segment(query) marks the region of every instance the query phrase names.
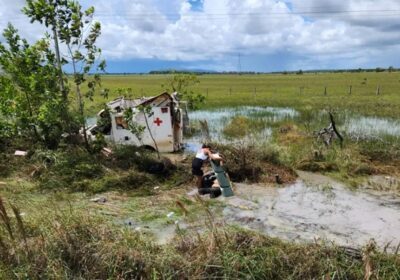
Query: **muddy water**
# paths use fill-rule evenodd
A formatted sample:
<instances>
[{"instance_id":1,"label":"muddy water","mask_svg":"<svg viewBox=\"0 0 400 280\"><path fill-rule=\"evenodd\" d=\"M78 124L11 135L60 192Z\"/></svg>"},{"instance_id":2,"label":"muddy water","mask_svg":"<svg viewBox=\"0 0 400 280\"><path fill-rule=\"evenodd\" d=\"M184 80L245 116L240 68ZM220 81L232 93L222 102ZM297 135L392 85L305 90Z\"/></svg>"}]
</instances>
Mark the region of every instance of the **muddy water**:
<instances>
[{"instance_id":1,"label":"muddy water","mask_svg":"<svg viewBox=\"0 0 400 280\"><path fill-rule=\"evenodd\" d=\"M231 198L222 198L227 205L223 212L226 222L236 224L265 233L269 235L296 242L309 241L316 239L321 239L334 242L339 245L355 247L364 246L372 237L382 249L388 244L388 249L394 251L400 242L400 198L387 194L382 196L362 191L353 192L341 184L321 175L299 172L300 178L295 184L286 187L276 188L241 184L237 184L235 191L236 196Z\"/></svg>"}]
</instances>

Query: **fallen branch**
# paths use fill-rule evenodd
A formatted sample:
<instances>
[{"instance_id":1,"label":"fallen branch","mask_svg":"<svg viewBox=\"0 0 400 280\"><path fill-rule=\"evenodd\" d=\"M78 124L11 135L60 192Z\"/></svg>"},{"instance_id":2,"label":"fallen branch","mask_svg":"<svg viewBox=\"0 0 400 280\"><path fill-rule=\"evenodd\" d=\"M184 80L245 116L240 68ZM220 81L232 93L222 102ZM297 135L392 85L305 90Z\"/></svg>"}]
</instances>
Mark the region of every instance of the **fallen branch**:
<instances>
[{"instance_id":1,"label":"fallen branch","mask_svg":"<svg viewBox=\"0 0 400 280\"><path fill-rule=\"evenodd\" d=\"M343 137L339 132L336 127L336 124L334 120L333 114L330 111L329 113L330 119L330 123L328 127L322 129L316 133L318 138L318 139L322 139L326 145L327 146L329 146L332 142L332 140L336 137L338 138L340 142L340 146L343 147L344 138Z\"/></svg>"}]
</instances>

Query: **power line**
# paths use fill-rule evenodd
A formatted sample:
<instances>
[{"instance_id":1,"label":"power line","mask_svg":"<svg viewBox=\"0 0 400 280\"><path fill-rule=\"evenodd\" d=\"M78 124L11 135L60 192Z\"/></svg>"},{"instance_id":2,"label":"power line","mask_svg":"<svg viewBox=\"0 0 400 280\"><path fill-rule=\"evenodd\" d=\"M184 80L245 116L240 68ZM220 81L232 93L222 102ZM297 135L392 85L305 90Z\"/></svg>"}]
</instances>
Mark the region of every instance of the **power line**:
<instances>
[{"instance_id":1,"label":"power line","mask_svg":"<svg viewBox=\"0 0 400 280\"><path fill-rule=\"evenodd\" d=\"M160 16L183 17L181 16L204 17L208 17L239 16L266 16L273 15L271 16L280 15L286 16L291 15L303 15L326 14L346 14L365 13L369 13L362 16L370 16L369 12L370 13L383 13L382 16L389 12L389 15L394 13L398 14L400 13L400 9L385 9L383 10L346 10L308 11L299 11L295 12L291 11L281 12L265 12L231 13L204 13L194 12L189 14L183 15L179 13L117 13L119 14L111 13L105 13L99 12L95 13L95 16L108 17L138 18L149 17L155 17L159 18ZM14 19L22 18L26 19L26 16L22 15L15 15Z\"/></svg>"},{"instance_id":2,"label":"power line","mask_svg":"<svg viewBox=\"0 0 400 280\"><path fill-rule=\"evenodd\" d=\"M164 14L148 13L128 13L120 14L96 13L95 16L98 20L105 19L111 19L115 18L130 21L139 21L149 19L156 21L165 21L174 17L178 19L187 19L189 18L193 21L212 21L225 20L229 17L232 17L236 20L248 19L246 17L268 17L268 19L280 19L295 16L307 16L318 15L318 17L325 15L328 15L336 17L355 17L359 18L363 17L374 18L391 18L400 16L400 10L390 9L384 10L347 10L311 11L295 12L287 11L289 12L245 13L199 13L197 12L189 14L169 13ZM6 23L10 21L15 22L27 21L28 19L23 15L17 15L11 20L0 19L0 22Z\"/></svg>"},{"instance_id":3,"label":"power line","mask_svg":"<svg viewBox=\"0 0 400 280\"><path fill-rule=\"evenodd\" d=\"M238 72L241 73L241 54L239 51L238 56Z\"/></svg>"},{"instance_id":4,"label":"power line","mask_svg":"<svg viewBox=\"0 0 400 280\"><path fill-rule=\"evenodd\" d=\"M400 9L386 9L384 10L333 10L321 11L323 10L317 11L299 11L293 12L295 11L277 12L268 12L264 13L260 12L238 13L240 12L234 13L206 13L194 12L189 15L194 17L209 16L256 16L279 15L301 15L324 14L341 14L364 13L400 13ZM155 16L153 17L168 16L183 16L178 13L126 13L115 14L103 13L99 12L95 14L98 16L125 17L150 17Z\"/></svg>"}]
</instances>

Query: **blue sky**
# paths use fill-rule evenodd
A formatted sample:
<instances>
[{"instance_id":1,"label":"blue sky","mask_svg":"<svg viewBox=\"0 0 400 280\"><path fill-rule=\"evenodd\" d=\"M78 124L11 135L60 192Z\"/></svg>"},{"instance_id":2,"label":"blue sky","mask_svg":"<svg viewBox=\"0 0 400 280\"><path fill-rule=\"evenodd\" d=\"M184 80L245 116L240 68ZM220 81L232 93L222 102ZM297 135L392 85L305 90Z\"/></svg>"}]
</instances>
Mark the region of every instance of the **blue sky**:
<instances>
[{"instance_id":1,"label":"blue sky","mask_svg":"<svg viewBox=\"0 0 400 280\"><path fill-rule=\"evenodd\" d=\"M102 36L98 43L108 64L108 72L145 72L164 69L198 69L218 71L250 71L267 72L271 71L350 68L400 67L400 0L289 0L283 1L267 0L92 0L81 0L83 7L96 6L96 19L102 23ZM4 28L7 22L12 22L28 40L32 42L40 38L45 30L41 27L30 23L20 11L24 4L24 0L0 0L0 29Z\"/></svg>"}]
</instances>

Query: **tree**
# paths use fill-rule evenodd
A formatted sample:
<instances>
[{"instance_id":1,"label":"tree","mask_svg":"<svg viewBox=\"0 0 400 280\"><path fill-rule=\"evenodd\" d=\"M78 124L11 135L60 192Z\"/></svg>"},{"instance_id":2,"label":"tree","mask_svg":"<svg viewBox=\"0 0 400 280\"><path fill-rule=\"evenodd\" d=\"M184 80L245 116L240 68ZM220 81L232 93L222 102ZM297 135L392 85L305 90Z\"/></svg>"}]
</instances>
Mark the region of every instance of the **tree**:
<instances>
[{"instance_id":1,"label":"tree","mask_svg":"<svg viewBox=\"0 0 400 280\"><path fill-rule=\"evenodd\" d=\"M0 66L3 70L3 74L0 78L0 115L9 120L1 124L2 129L1 134L7 134L8 137L19 135L27 136L37 142L38 141L44 142L47 147L56 147L59 142L62 131L62 117L63 105L59 97L59 88L57 82L57 71L54 67L55 59L54 53L50 51L49 46L50 45L49 38L45 38L30 46L25 39L20 38L16 29L10 23L3 33L5 40L5 44L0 44Z\"/></svg>"},{"instance_id":2,"label":"tree","mask_svg":"<svg viewBox=\"0 0 400 280\"><path fill-rule=\"evenodd\" d=\"M68 91L64 84L68 81L65 76L62 70L62 65L68 65L72 67L77 104L77 108L79 115L79 121L83 129L84 138L87 148L89 148L88 138L86 132L85 107L84 97L92 100L95 92L101 81L98 71L104 71L106 65L104 60L98 63L102 51L96 46L96 42L101 33L101 27L100 22L93 22L94 8L93 6L82 12L82 7L77 1L65 0L27 0L27 6L23 9L24 13L30 17L32 22L38 21L39 22L52 30L58 70L60 86L62 90L63 101L68 105ZM68 55L62 56L59 51L61 46L68 50ZM84 83L88 90L82 94L82 86ZM94 70L96 74L89 78L89 73ZM104 90L102 93L107 98L108 91Z\"/></svg>"},{"instance_id":3,"label":"tree","mask_svg":"<svg viewBox=\"0 0 400 280\"><path fill-rule=\"evenodd\" d=\"M153 142L155 149L157 153L158 159L161 159L157 143L153 135L148 121L148 117L151 117L154 113L150 105L141 105L137 107L138 111L139 112L143 114L145 121L146 127L139 124L136 120L136 113L130 108L124 112L124 117L127 121L129 130L135 135L140 142L142 142L142 137L145 130L147 128L149 134Z\"/></svg>"},{"instance_id":4,"label":"tree","mask_svg":"<svg viewBox=\"0 0 400 280\"><path fill-rule=\"evenodd\" d=\"M191 87L196 85L200 82L197 76L193 74L175 74L170 78L166 81L166 85L161 85L165 90L173 92L177 92L181 97L182 99L187 101L190 109L198 109L198 106L205 101L205 96L201 94L195 93L191 90Z\"/></svg>"}]
</instances>

